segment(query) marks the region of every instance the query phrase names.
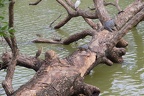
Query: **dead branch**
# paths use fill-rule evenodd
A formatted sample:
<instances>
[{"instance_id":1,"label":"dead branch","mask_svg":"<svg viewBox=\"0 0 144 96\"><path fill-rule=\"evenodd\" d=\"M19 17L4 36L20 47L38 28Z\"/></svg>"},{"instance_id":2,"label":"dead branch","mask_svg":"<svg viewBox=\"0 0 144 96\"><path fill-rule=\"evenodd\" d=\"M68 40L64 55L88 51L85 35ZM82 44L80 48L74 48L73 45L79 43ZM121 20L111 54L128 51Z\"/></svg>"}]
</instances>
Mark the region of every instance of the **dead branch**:
<instances>
[{"instance_id":1,"label":"dead branch","mask_svg":"<svg viewBox=\"0 0 144 96\"><path fill-rule=\"evenodd\" d=\"M35 5L39 4L42 0L37 0L37 1L33 3L29 3L29 5Z\"/></svg>"},{"instance_id":2,"label":"dead branch","mask_svg":"<svg viewBox=\"0 0 144 96\"><path fill-rule=\"evenodd\" d=\"M83 18L93 29L98 30L99 29L97 24L95 24L92 20L87 18Z\"/></svg>"},{"instance_id":3,"label":"dead branch","mask_svg":"<svg viewBox=\"0 0 144 96\"><path fill-rule=\"evenodd\" d=\"M54 21L50 23L49 27L52 27L52 24L62 16L60 14Z\"/></svg>"},{"instance_id":4,"label":"dead branch","mask_svg":"<svg viewBox=\"0 0 144 96\"><path fill-rule=\"evenodd\" d=\"M46 43L57 44L61 44L64 43L60 40L61 41L56 40L52 39L54 40L50 39L39 38L37 39L32 41L32 42L37 43Z\"/></svg>"},{"instance_id":5,"label":"dead branch","mask_svg":"<svg viewBox=\"0 0 144 96\"><path fill-rule=\"evenodd\" d=\"M63 26L69 21L70 21L72 17L69 15L64 19L64 20L57 24L54 28L57 29L61 28Z\"/></svg>"},{"instance_id":6,"label":"dead branch","mask_svg":"<svg viewBox=\"0 0 144 96\"><path fill-rule=\"evenodd\" d=\"M144 2L138 1L139 2L136 1L134 2L128 6L128 7L123 10L125 11L120 14L116 16L118 17L115 18L116 22L115 20L117 27L118 30L122 28L125 24L127 22L136 14L137 14L138 11L140 11L141 8L143 8ZM124 19L121 18L124 16L128 17ZM128 11L130 10L135 10L135 11L131 12L133 11ZM134 9L138 9L140 10L136 10ZM138 5L140 6L137 6Z\"/></svg>"},{"instance_id":7,"label":"dead branch","mask_svg":"<svg viewBox=\"0 0 144 96\"><path fill-rule=\"evenodd\" d=\"M92 36L98 32L94 30L87 30L89 29L85 30L79 33L77 33L71 36L66 39L62 40L58 41L60 40L53 40L49 39L39 38L35 40L34 40L31 42L38 43L45 43L58 44L62 44L67 45L80 39L82 39L89 35Z\"/></svg>"},{"instance_id":8,"label":"dead branch","mask_svg":"<svg viewBox=\"0 0 144 96\"><path fill-rule=\"evenodd\" d=\"M79 33L75 33L77 34L72 35L68 38L63 41L63 44L67 45L80 39L84 38L88 35L92 36L97 33L96 32L95 30L85 30Z\"/></svg>"},{"instance_id":9,"label":"dead branch","mask_svg":"<svg viewBox=\"0 0 144 96\"><path fill-rule=\"evenodd\" d=\"M123 11L122 10L119 5L118 2L119 4L119 0L115 0L115 3L107 2L104 1L104 5L106 6L111 5L116 7L118 11L119 12Z\"/></svg>"},{"instance_id":10,"label":"dead branch","mask_svg":"<svg viewBox=\"0 0 144 96\"><path fill-rule=\"evenodd\" d=\"M68 14L68 15L64 20L57 24L54 28L57 29L65 25L71 18L75 17L82 16L82 17L88 19L86 18L93 19L97 19L97 15L96 14L92 12L79 9L76 10L74 7L74 5L70 0L66 0L66 2L65 2L62 0L57 0L57 2L61 4L66 10ZM88 24L93 25L93 24L88 23ZM94 28L96 27L91 26Z\"/></svg>"},{"instance_id":11,"label":"dead branch","mask_svg":"<svg viewBox=\"0 0 144 96\"><path fill-rule=\"evenodd\" d=\"M38 71L41 66L45 61L37 58L34 57L36 56L30 57L32 56L22 55L22 54L18 56L17 62L17 66L20 66L35 70L36 71ZM5 69L7 68L9 63L10 63L12 59L12 55L11 52L5 52L7 53L3 53L2 58L3 63L1 65L1 69L0 70Z\"/></svg>"},{"instance_id":12,"label":"dead branch","mask_svg":"<svg viewBox=\"0 0 144 96\"><path fill-rule=\"evenodd\" d=\"M139 12L132 17L131 20L128 21L121 29L118 33L118 34L114 36L116 37L114 37L116 41L118 41L122 38L119 38L119 36L122 36L123 37L130 29L138 24L144 17L144 8L142 7L140 11L141 12ZM137 22L136 23L136 21L137 21ZM117 38L117 39L116 40L116 38ZM117 43L118 42L116 42L116 43Z\"/></svg>"},{"instance_id":13,"label":"dead branch","mask_svg":"<svg viewBox=\"0 0 144 96\"><path fill-rule=\"evenodd\" d=\"M104 5L107 6L109 5L116 6L114 3L110 2L108 2L104 1Z\"/></svg>"},{"instance_id":14,"label":"dead branch","mask_svg":"<svg viewBox=\"0 0 144 96\"><path fill-rule=\"evenodd\" d=\"M94 3L96 10L97 15L101 23L104 24L104 22L105 22L111 19L110 16L106 10L104 6L104 1L102 0L93 0L94 2Z\"/></svg>"},{"instance_id":15,"label":"dead branch","mask_svg":"<svg viewBox=\"0 0 144 96\"><path fill-rule=\"evenodd\" d=\"M118 9L119 12L123 10L120 8L120 7L118 3L119 3L119 0L115 0L115 4L117 9Z\"/></svg>"}]
</instances>

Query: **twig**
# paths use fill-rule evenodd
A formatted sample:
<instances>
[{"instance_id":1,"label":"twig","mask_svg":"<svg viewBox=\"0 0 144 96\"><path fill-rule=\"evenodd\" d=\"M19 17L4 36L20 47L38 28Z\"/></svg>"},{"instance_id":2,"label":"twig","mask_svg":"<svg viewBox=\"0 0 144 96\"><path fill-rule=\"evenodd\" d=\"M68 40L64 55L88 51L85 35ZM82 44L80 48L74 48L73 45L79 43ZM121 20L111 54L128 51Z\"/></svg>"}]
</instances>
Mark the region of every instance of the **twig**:
<instances>
[{"instance_id":1,"label":"twig","mask_svg":"<svg viewBox=\"0 0 144 96\"><path fill-rule=\"evenodd\" d=\"M118 11L118 15L120 12L123 12L119 5L118 6L119 0L115 0L115 3L107 2L104 1L104 5L106 6L111 5L116 7L119 12Z\"/></svg>"},{"instance_id":2,"label":"twig","mask_svg":"<svg viewBox=\"0 0 144 96\"><path fill-rule=\"evenodd\" d=\"M95 10L95 8L87 7L91 10Z\"/></svg>"},{"instance_id":3,"label":"twig","mask_svg":"<svg viewBox=\"0 0 144 96\"><path fill-rule=\"evenodd\" d=\"M39 4L42 0L37 0L37 1L33 3L29 3L29 5L35 5Z\"/></svg>"},{"instance_id":4,"label":"twig","mask_svg":"<svg viewBox=\"0 0 144 96\"><path fill-rule=\"evenodd\" d=\"M54 21L50 23L49 27L52 27L52 23L53 24L61 17L61 13Z\"/></svg>"}]
</instances>

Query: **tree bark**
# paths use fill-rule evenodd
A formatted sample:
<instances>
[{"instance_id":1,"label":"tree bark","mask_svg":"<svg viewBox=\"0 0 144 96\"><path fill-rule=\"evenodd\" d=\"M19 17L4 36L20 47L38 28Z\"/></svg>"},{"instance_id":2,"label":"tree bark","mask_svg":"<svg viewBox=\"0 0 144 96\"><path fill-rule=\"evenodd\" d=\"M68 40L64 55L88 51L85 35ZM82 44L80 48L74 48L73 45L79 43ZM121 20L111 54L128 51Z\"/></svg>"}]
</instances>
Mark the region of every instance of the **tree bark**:
<instances>
[{"instance_id":1,"label":"tree bark","mask_svg":"<svg viewBox=\"0 0 144 96\"><path fill-rule=\"evenodd\" d=\"M89 18L92 19L97 19L98 17L96 16L98 15L93 12L82 10L78 8L78 9L77 11L74 7L74 3L70 0L65 0L65 2L62 0L56 0L57 2L63 6L66 10L68 14L68 16L54 27L56 29L58 29L65 25L65 24L73 18L76 17L81 16L85 19ZM88 24L94 28L96 28L92 26L94 25L92 21L91 22L90 24L88 21Z\"/></svg>"},{"instance_id":2,"label":"tree bark","mask_svg":"<svg viewBox=\"0 0 144 96\"><path fill-rule=\"evenodd\" d=\"M17 45L16 38L13 32L9 32L10 36L11 37L5 37L5 41L6 40L8 44L11 49L12 53L12 57L11 61L7 63L8 67L7 68L7 73L5 79L2 83L2 85L7 95L10 96L14 91L13 87L12 86L12 81L15 69L16 64L17 62L18 54L19 54ZM14 5L15 1L14 0L10 0L9 5L9 29L13 28L14 26L14 12L13 8L14 10Z\"/></svg>"}]
</instances>

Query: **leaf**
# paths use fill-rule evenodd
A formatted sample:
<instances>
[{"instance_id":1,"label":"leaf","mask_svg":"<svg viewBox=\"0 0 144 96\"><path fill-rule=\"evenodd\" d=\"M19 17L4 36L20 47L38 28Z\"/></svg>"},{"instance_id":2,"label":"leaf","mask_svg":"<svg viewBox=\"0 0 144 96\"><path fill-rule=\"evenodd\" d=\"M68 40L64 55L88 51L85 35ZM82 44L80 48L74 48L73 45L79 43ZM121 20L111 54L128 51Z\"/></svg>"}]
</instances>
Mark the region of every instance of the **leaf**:
<instances>
[{"instance_id":1,"label":"leaf","mask_svg":"<svg viewBox=\"0 0 144 96\"><path fill-rule=\"evenodd\" d=\"M0 31L0 36L6 36L6 33Z\"/></svg>"},{"instance_id":2,"label":"leaf","mask_svg":"<svg viewBox=\"0 0 144 96\"><path fill-rule=\"evenodd\" d=\"M4 24L8 25L8 22L1 22Z\"/></svg>"},{"instance_id":3,"label":"leaf","mask_svg":"<svg viewBox=\"0 0 144 96\"><path fill-rule=\"evenodd\" d=\"M14 28L10 28L9 31L9 33L15 33L16 32Z\"/></svg>"},{"instance_id":4,"label":"leaf","mask_svg":"<svg viewBox=\"0 0 144 96\"><path fill-rule=\"evenodd\" d=\"M1 31L0 34L0 36L3 36L4 35Z\"/></svg>"},{"instance_id":5,"label":"leaf","mask_svg":"<svg viewBox=\"0 0 144 96\"><path fill-rule=\"evenodd\" d=\"M2 16L0 16L0 19L3 20L5 18Z\"/></svg>"},{"instance_id":6,"label":"leaf","mask_svg":"<svg viewBox=\"0 0 144 96\"><path fill-rule=\"evenodd\" d=\"M2 31L6 31L8 29L8 25L6 25L2 27L1 28Z\"/></svg>"}]
</instances>

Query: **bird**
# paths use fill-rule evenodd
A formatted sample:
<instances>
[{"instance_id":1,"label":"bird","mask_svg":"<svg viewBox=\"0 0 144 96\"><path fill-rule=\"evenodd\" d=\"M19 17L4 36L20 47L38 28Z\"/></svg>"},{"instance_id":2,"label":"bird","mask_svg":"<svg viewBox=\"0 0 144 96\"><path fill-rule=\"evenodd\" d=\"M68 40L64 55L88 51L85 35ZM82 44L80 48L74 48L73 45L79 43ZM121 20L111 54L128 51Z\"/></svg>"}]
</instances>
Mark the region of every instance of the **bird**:
<instances>
[{"instance_id":1,"label":"bird","mask_svg":"<svg viewBox=\"0 0 144 96\"><path fill-rule=\"evenodd\" d=\"M38 58L42 52L43 48L42 46L39 50L38 48L38 51L36 53L35 58Z\"/></svg>"},{"instance_id":2,"label":"bird","mask_svg":"<svg viewBox=\"0 0 144 96\"><path fill-rule=\"evenodd\" d=\"M109 20L105 22L104 22L103 26L105 27L103 28L111 32L115 31L114 27L115 28L116 27L116 23L115 23L114 19L110 19L112 20Z\"/></svg>"},{"instance_id":3,"label":"bird","mask_svg":"<svg viewBox=\"0 0 144 96\"><path fill-rule=\"evenodd\" d=\"M78 0L75 2L75 7L74 5L75 9L77 9L81 2L82 1Z\"/></svg>"}]
</instances>

